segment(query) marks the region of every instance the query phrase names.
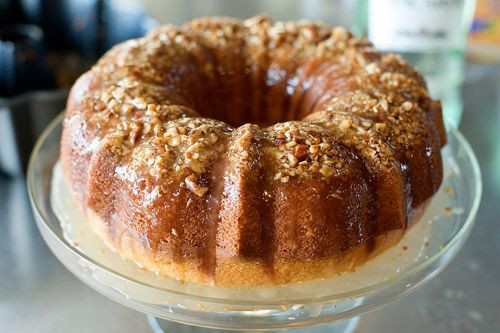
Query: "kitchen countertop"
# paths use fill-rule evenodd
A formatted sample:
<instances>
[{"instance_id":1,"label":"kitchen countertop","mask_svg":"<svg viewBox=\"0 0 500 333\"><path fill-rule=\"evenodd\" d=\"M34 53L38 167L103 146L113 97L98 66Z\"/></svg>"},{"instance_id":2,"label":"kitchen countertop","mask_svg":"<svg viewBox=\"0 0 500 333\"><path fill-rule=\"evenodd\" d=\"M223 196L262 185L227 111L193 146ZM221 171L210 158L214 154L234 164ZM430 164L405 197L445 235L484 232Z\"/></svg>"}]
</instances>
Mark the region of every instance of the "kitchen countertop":
<instances>
[{"instance_id":1,"label":"kitchen countertop","mask_svg":"<svg viewBox=\"0 0 500 333\"><path fill-rule=\"evenodd\" d=\"M459 255L444 272L410 296L381 310L362 316L356 332L489 332L500 331L500 288L498 284L500 273L500 231L498 227L500 196L500 66L472 64L467 68L463 94L465 110L461 130L471 144L479 160L483 176L484 192L476 223L470 237ZM60 264L44 243L36 227L31 211L24 179L8 179L0 177L0 332L151 332L144 315L113 302L83 284Z\"/></svg>"}]
</instances>

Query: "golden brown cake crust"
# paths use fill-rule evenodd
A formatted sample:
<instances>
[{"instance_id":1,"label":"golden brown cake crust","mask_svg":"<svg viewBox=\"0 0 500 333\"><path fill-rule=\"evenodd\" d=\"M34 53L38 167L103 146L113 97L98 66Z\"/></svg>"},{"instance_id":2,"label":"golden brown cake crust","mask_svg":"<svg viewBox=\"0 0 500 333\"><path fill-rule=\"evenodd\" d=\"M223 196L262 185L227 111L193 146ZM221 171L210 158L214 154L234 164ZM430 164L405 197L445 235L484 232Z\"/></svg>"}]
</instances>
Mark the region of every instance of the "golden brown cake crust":
<instances>
[{"instance_id":1,"label":"golden brown cake crust","mask_svg":"<svg viewBox=\"0 0 500 333\"><path fill-rule=\"evenodd\" d=\"M377 53L368 41L354 38L345 30L307 22L271 22L267 17L259 16L243 21L226 18L199 19L178 27L168 25L160 27L144 38L129 41L116 46L76 82L69 96L62 138L61 166L75 198L97 234L122 255L149 269L183 280L231 286L277 284L313 279L352 269L398 241L422 205L436 192L442 180L441 147L445 141L440 104L431 100L422 77L397 55Z\"/></svg>"}]
</instances>

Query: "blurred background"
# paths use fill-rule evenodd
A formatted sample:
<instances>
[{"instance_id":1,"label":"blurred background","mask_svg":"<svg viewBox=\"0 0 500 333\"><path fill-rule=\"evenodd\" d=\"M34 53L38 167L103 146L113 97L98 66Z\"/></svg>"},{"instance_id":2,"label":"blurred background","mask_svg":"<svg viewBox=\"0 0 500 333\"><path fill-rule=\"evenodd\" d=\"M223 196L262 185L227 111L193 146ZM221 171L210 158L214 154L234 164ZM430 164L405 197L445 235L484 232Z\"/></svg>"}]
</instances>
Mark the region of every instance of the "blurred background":
<instances>
[{"instance_id":1,"label":"blurred background","mask_svg":"<svg viewBox=\"0 0 500 333\"><path fill-rule=\"evenodd\" d=\"M464 250L448 269L430 284L396 305L363 317L358 328L358 332L426 331L453 332L500 332L500 289L497 282L500 275L500 264L496 255L500 250L500 234L498 230L500 194L500 16L500 0L254 0L0 0L0 331L7 332L39 331L44 332L147 332L149 328L143 316L110 301L92 291L75 279L57 262L42 242L33 222L24 184L24 173L29 155L36 139L51 120L64 109L67 93L75 79L113 45L121 41L142 36L159 23L179 24L199 16L226 15L244 18L265 12L275 20L308 19L346 27L359 36L366 36L382 51L400 53L424 74L433 97L442 101L447 126L459 128L469 140L478 157L483 174L484 194L475 229ZM66 303L68 291L82 301Z\"/></svg>"}]
</instances>

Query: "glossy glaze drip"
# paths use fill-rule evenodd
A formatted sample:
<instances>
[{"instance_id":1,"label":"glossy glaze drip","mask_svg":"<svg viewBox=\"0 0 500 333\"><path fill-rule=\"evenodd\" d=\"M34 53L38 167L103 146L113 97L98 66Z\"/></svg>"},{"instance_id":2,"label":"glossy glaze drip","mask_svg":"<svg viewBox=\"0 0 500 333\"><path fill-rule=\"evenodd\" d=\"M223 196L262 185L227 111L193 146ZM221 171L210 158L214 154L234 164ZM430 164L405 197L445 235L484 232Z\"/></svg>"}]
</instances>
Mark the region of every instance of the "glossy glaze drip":
<instances>
[{"instance_id":1,"label":"glossy glaze drip","mask_svg":"<svg viewBox=\"0 0 500 333\"><path fill-rule=\"evenodd\" d=\"M217 235L219 227L219 214L221 210L222 196L224 189L224 183L220 181L224 176L228 165L227 160L227 152L222 152L220 159L215 161L210 173L210 174L204 177L209 185L210 190L207 194L206 201L206 207L205 212L207 220L207 227L206 227L203 247L202 261L201 263L203 271L212 279L214 279L217 262L216 263L217 247Z\"/></svg>"},{"instance_id":2,"label":"glossy glaze drip","mask_svg":"<svg viewBox=\"0 0 500 333\"><path fill-rule=\"evenodd\" d=\"M264 272L272 279L274 275L274 262L276 258L276 236L275 231L276 211L274 210L275 198L276 197L275 188L271 185L273 181L269 179L271 176L264 168L261 175L258 178L257 185L260 190L260 194L257 198L256 208L259 212L260 221L256 222L260 224L260 233L259 237L261 246L260 251L253 253L246 251L249 258L257 258L263 261L264 268ZM272 165L272 161L268 161L268 157L264 157L264 166L268 166ZM250 240L248 239L244 242L248 243Z\"/></svg>"}]
</instances>

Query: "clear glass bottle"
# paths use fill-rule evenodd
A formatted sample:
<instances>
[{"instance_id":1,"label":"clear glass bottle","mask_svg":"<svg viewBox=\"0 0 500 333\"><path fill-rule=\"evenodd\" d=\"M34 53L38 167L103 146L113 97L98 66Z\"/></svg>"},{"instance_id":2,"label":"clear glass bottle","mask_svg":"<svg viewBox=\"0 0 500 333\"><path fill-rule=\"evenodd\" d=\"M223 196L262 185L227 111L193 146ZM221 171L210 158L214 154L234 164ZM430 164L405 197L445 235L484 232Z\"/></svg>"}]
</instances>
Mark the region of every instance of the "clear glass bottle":
<instances>
[{"instance_id":1,"label":"clear glass bottle","mask_svg":"<svg viewBox=\"0 0 500 333\"><path fill-rule=\"evenodd\" d=\"M448 125L458 127L463 109L460 92L460 88L463 81L464 65L464 56L468 32L470 28L475 8L475 0L359 0L353 30L355 34L367 36L379 50L399 53L415 66L425 77L432 97L442 101L444 117Z\"/></svg>"}]
</instances>

